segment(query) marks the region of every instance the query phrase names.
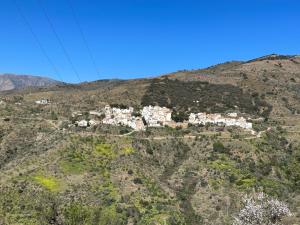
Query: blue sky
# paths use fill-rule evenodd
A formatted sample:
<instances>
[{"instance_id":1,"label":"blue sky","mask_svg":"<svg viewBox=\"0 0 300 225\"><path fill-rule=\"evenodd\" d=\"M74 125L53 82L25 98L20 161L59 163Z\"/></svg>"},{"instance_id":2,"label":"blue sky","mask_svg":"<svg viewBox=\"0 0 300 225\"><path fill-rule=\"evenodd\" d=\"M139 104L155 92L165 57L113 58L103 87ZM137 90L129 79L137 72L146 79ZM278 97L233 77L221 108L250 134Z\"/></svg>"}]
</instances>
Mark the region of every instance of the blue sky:
<instances>
[{"instance_id":1,"label":"blue sky","mask_svg":"<svg viewBox=\"0 0 300 225\"><path fill-rule=\"evenodd\" d=\"M21 9L47 53L57 68L63 80L69 82L80 82L65 56L48 23L39 2L44 6L78 74L81 81L111 78L130 78L154 76L182 69L197 69L230 60L246 60L271 53L286 54L300 54L300 0L218 0L202 1L196 0L65 0L1 0L0 15L0 73L8 73L42 75L58 79L58 75L49 64L18 11L14 1ZM96 63L99 73L96 72L72 14L68 1L72 4Z\"/></svg>"}]
</instances>

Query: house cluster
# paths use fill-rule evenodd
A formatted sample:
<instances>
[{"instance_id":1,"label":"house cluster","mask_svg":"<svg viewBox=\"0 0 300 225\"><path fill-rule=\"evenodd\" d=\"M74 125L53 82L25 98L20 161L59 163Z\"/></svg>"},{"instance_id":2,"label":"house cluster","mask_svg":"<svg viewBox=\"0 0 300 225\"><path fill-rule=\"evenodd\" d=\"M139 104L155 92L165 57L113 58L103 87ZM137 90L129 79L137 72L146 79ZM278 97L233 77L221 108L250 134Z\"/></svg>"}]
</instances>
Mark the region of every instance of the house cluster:
<instances>
[{"instance_id":1,"label":"house cluster","mask_svg":"<svg viewBox=\"0 0 300 225\"><path fill-rule=\"evenodd\" d=\"M128 126L136 130L145 130L145 124L149 127L159 127L163 126L168 125L173 122L171 118L172 111L166 107L152 106L143 107L141 111L141 116L137 116L133 115L135 110L131 107L127 108L129 109L111 108L110 106L106 106L104 109L105 118L102 120L103 124L117 125L121 125Z\"/></svg>"},{"instance_id":2,"label":"house cluster","mask_svg":"<svg viewBox=\"0 0 300 225\"><path fill-rule=\"evenodd\" d=\"M223 116L220 114L214 114L200 113L194 114L196 113L191 113L189 117L189 123L192 124L203 124L201 125L210 124L218 125L233 126L237 126L245 129L252 130L252 123L245 121L247 120L243 117L237 117L237 113L230 113L226 115L228 116Z\"/></svg>"},{"instance_id":3,"label":"house cluster","mask_svg":"<svg viewBox=\"0 0 300 225\"><path fill-rule=\"evenodd\" d=\"M84 120L79 120L81 121L76 121L75 124L79 127L83 127L83 128L95 126L99 124L101 122L94 120L88 120L90 121Z\"/></svg>"},{"instance_id":4,"label":"house cluster","mask_svg":"<svg viewBox=\"0 0 300 225\"><path fill-rule=\"evenodd\" d=\"M142 108L141 114L145 121L149 127L158 127L167 125L171 125L169 124L172 123L172 119L171 117L172 111L169 109L165 107L153 106L147 106Z\"/></svg>"},{"instance_id":5,"label":"house cluster","mask_svg":"<svg viewBox=\"0 0 300 225\"><path fill-rule=\"evenodd\" d=\"M121 125L130 127L134 129L135 130L144 130L145 128L142 118L138 116L134 116L133 114L134 110L132 107L127 108L129 109L125 109L115 108L116 107L111 108L110 106L105 106L104 111L105 118L102 121L103 124L117 125Z\"/></svg>"},{"instance_id":6,"label":"house cluster","mask_svg":"<svg viewBox=\"0 0 300 225\"><path fill-rule=\"evenodd\" d=\"M117 126L121 125L130 127L135 130L145 130L146 126L151 127L159 127L168 125L172 127L181 126L186 126L189 124L203 124L201 125L209 124L229 126L237 126L248 130L252 130L252 123L248 122L244 117L238 117L237 113L229 113L225 116L218 114L196 113L191 113L188 120L182 123L177 123L172 120L172 110L165 107L153 106L148 106L144 107L139 113L134 113L134 109L131 107L125 109L107 106L105 108L99 111L90 111L89 115L99 118L101 117L101 121L93 120L85 121L87 120L76 121L77 125L81 127L93 126L100 123L112 125Z\"/></svg>"}]
</instances>

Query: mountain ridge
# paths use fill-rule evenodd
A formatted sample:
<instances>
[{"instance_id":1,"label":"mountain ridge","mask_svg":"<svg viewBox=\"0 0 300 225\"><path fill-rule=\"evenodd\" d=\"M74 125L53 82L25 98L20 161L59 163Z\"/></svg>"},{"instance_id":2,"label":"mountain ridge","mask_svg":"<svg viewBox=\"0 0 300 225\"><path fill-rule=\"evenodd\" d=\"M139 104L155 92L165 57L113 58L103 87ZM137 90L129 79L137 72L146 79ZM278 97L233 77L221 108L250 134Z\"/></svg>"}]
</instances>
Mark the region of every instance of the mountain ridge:
<instances>
[{"instance_id":1,"label":"mountain ridge","mask_svg":"<svg viewBox=\"0 0 300 225\"><path fill-rule=\"evenodd\" d=\"M94 83L96 84L106 82L111 83L116 83L124 81L139 80L161 78L173 78L187 81L197 79L204 80L208 77L219 75L224 75L224 73L237 72L242 67L246 65L252 65L258 63L263 63L273 61L277 61L279 62L278 67L282 67L281 66L279 61L289 61L294 64L299 65L299 72L300 70L300 55L290 55L270 54L267 55L248 60L243 61L237 60L227 61L220 63L215 64L210 66L198 69L180 70L161 75L156 75L149 77L141 78L125 79L104 79L89 81L85 81L77 84L73 84L66 82L59 81L46 76L26 75L20 74L6 73L0 74L0 91L4 91L17 90L24 89L30 87L49 87L57 85L85 86ZM218 76L217 79L222 79L222 77Z\"/></svg>"},{"instance_id":2,"label":"mountain ridge","mask_svg":"<svg viewBox=\"0 0 300 225\"><path fill-rule=\"evenodd\" d=\"M64 83L50 78L41 76L25 75L19 75L8 73L3 73L5 74L0 74L0 91L4 91L15 90L23 89L29 87L46 87L55 85Z\"/></svg>"}]
</instances>

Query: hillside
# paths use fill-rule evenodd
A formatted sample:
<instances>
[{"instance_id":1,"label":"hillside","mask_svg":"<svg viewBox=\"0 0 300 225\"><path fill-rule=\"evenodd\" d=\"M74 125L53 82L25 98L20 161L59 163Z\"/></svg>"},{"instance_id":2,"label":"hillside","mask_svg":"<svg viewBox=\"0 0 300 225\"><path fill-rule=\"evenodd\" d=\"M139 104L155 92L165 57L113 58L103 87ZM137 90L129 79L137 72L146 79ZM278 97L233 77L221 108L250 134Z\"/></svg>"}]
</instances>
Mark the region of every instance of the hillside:
<instances>
[{"instance_id":1,"label":"hillside","mask_svg":"<svg viewBox=\"0 0 300 225\"><path fill-rule=\"evenodd\" d=\"M182 71L163 76L172 79L177 79L183 81L206 81L210 83L223 85L228 84L238 87L249 93L259 96L269 102L273 107L271 114L274 116L279 116L283 114L293 114L299 112L300 108L299 102L300 94L299 90L300 76L300 56L295 56L270 55L244 62L230 62L214 66L204 69L188 71Z\"/></svg>"},{"instance_id":2,"label":"hillside","mask_svg":"<svg viewBox=\"0 0 300 225\"><path fill-rule=\"evenodd\" d=\"M1 74L3 75L0 75L0 91L5 91L22 89L30 87L46 87L61 84L61 82L48 78L36 76L24 75L5 74Z\"/></svg>"},{"instance_id":3,"label":"hillside","mask_svg":"<svg viewBox=\"0 0 300 225\"><path fill-rule=\"evenodd\" d=\"M287 203L293 214L290 218L285 218L282 224L289 225L300 224L300 82L300 58L296 56L285 56L272 55L245 62L233 62L217 65L206 69L178 72L151 79L117 80L103 80L73 85L63 84L49 87L24 89L0 94L0 224L56 225L93 224L148 225L152 224L171 225L183 224L190 225L230 225L241 208L241 198L247 194L262 191L267 194ZM133 115L138 117L143 106L154 105L169 108L172 112L172 117L184 123L189 114L202 112L226 115L236 113L250 121L253 125L254 134L237 126L227 126L210 123L197 125L148 127L144 130L138 131L126 126L104 124L102 111L106 105L111 105L121 110L133 106ZM93 126L78 125L83 121L94 121ZM48 99L46 104L35 103L42 99Z\"/></svg>"}]
</instances>

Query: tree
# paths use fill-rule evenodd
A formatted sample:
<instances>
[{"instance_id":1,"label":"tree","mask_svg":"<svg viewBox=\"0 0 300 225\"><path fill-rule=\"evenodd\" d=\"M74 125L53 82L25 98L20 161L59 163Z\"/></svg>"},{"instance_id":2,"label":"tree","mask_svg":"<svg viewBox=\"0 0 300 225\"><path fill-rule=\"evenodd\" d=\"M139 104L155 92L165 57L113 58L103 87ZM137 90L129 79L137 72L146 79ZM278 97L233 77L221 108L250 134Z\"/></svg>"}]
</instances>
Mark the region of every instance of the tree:
<instances>
[{"instance_id":1,"label":"tree","mask_svg":"<svg viewBox=\"0 0 300 225\"><path fill-rule=\"evenodd\" d=\"M58 118L57 114L53 111L51 111L51 120L58 120Z\"/></svg>"},{"instance_id":2,"label":"tree","mask_svg":"<svg viewBox=\"0 0 300 225\"><path fill-rule=\"evenodd\" d=\"M174 110L172 113L171 118L172 116L172 119L176 122L184 122L185 120L187 121L189 117L187 113L183 111L180 111L178 112Z\"/></svg>"},{"instance_id":3,"label":"tree","mask_svg":"<svg viewBox=\"0 0 300 225\"><path fill-rule=\"evenodd\" d=\"M228 151L224 146L222 142L218 141L214 143L213 144L213 148L214 152L223 153L227 153Z\"/></svg>"},{"instance_id":4,"label":"tree","mask_svg":"<svg viewBox=\"0 0 300 225\"><path fill-rule=\"evenodd\" d=\"M291 216L292 215L287 205L286 204L268 196L263 193L259 193L255 195L250 197L246 196L243 200L244 208L241 209L238 215L234 219L233 225L280 225L283 218L287 216Z\"/></svg>"}]
</instances>

